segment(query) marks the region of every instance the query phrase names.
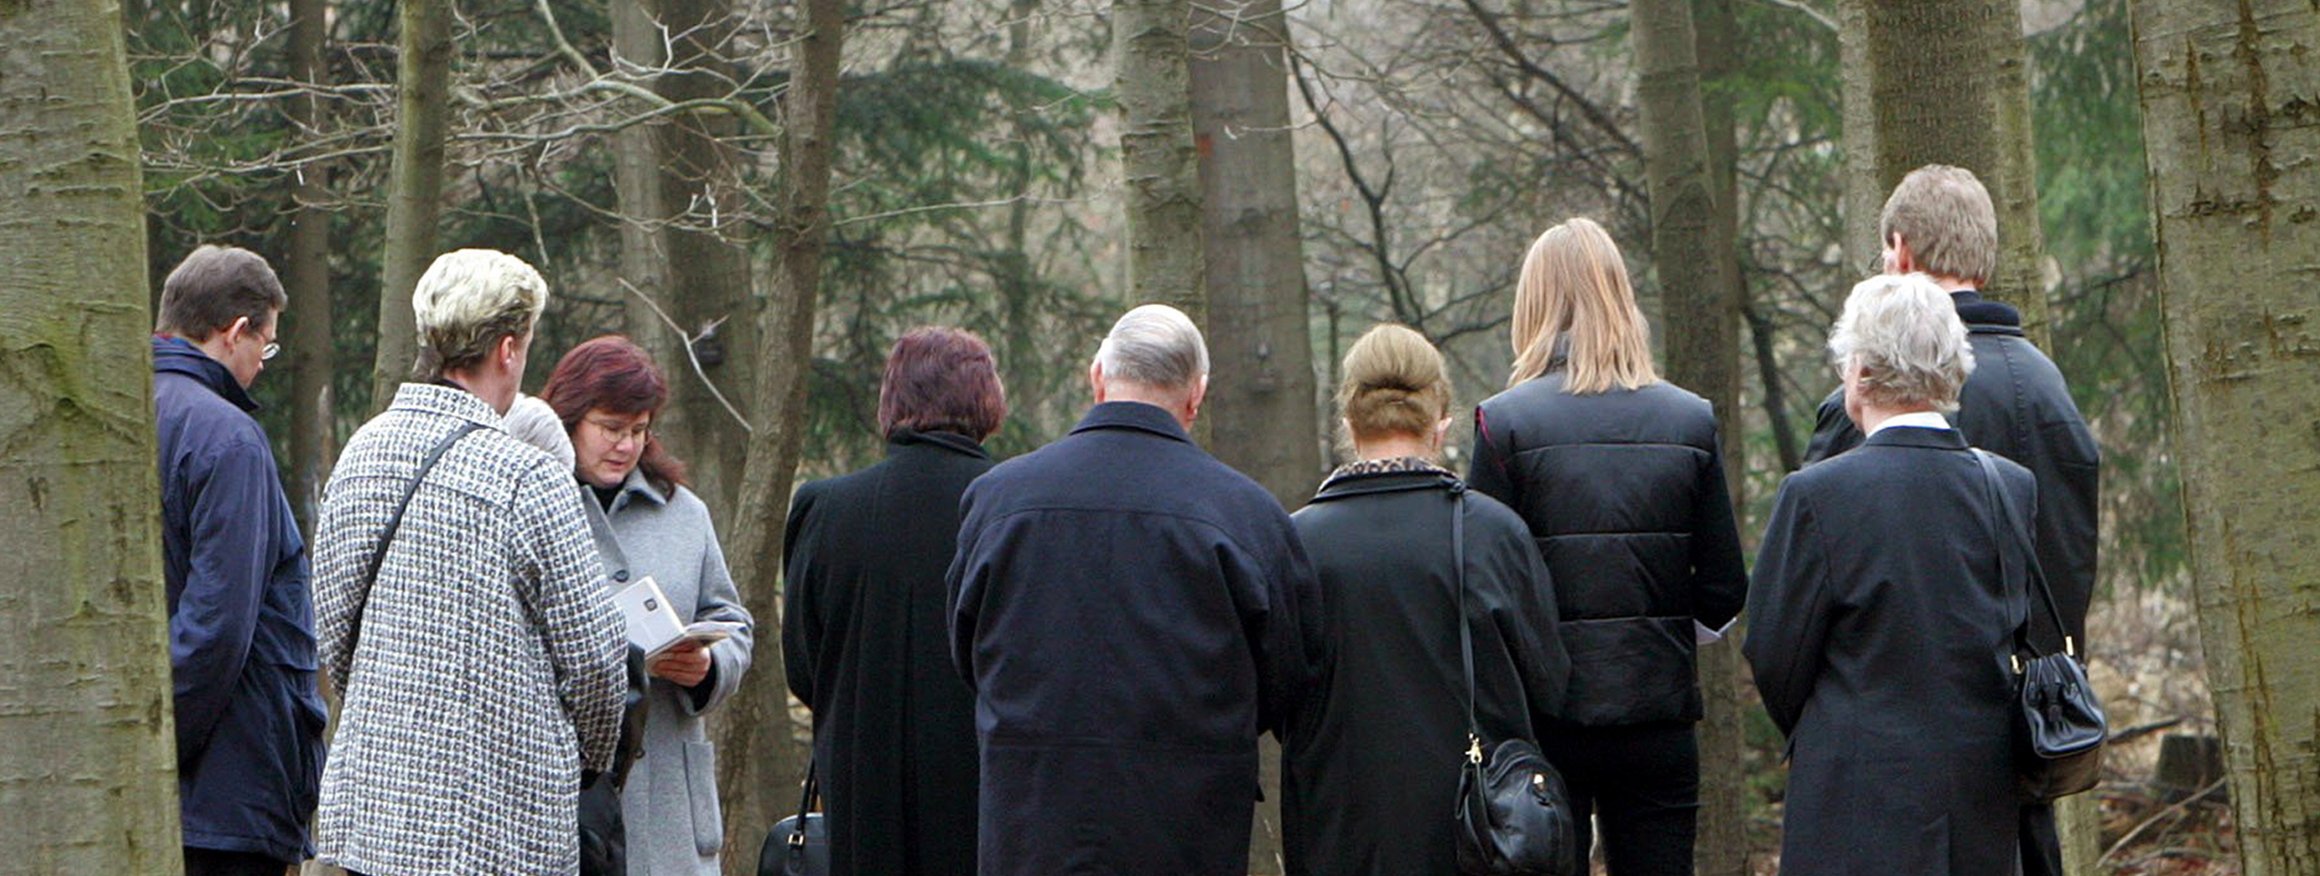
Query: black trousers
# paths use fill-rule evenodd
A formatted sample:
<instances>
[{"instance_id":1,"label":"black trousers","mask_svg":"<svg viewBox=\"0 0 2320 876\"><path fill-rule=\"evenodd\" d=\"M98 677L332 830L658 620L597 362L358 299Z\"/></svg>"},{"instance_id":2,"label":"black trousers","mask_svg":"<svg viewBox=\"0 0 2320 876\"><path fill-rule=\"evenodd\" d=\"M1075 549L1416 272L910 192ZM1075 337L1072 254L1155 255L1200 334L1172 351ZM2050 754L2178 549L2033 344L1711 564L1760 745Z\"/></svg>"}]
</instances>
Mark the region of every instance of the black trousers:
<instances>
[{"instance_id":1,"label":"black trousers","mask_svg":"<svg viewBox=\"0 0 2320 876\"><path fill-rule=\"evenodd\" d=\"M185 847L184 851L184 869L186 876L284 876L290 864L257 853L233 852Z\"/></svg>"},{"instance_id":2,"label":"black trousers","mask_svg":"<svg viewBox=\"0 0 2320 876\"><path fill-rule=\"evenodd\" d=\"M2023 876L2063 876L2059 838L2053 804L2029 804L2021 808L2019 820L2019 841Z\"/></svg>"},{"instance_id":3,"label":"black trousers","mask_svg":"<svg viewBox=\"0 0 2320 876\"><path fill-rule=\"evenodd\" d=\"M1578 727L1563 724L1540 728L1540 748L1565 779L1579 831L1579 852L1583 866L1592 844L1587 821L1592 814L1601 832L1609 871L1614 876L1692 876L1700 764L1693 722L1666 722L1612 727Z\"/></svg>"}]
</instances>

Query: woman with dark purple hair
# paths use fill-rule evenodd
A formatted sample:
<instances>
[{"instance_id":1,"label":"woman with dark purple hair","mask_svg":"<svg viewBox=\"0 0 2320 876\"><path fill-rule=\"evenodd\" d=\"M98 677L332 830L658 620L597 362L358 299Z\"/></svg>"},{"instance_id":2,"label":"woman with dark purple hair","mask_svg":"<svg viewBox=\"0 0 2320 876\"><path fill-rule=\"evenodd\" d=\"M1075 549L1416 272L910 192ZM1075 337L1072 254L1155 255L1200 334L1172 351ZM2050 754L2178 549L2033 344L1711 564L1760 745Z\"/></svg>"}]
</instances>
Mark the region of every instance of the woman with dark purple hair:
<instances>
[{"instance_id":1,"label":"woman with dark purple hair","mask_svg":"<svg viewBox=\"0 0 2320 876\"><path fill-rule=\"evenodd\" d=\"M540 395L564 425L573 445L575 477L586 492L585 511L612 591L652 577L683 623L713 619L742 625L728 639L705 646L687 641L647 661L641 739L623 739L622 747L639 751L619 792L629 874L718 874L723 835L713 750L701 718L736 692L751 660L753 620L741 603L705 504L686 486L685 467L652 435L653 420L670 395L667 383L646 352L625 337L607 336L584 342L563 356Z\"/></svg>"},{"instance_id":2,"label":"woman with dark purple hair","mask_svg":"<svg viewBox=\"0 0 2320 876\"><path fill-rule=\"evenodd\" d=\"M797 492L788 518L783 642L789 689L813 711L815 769L824 803L833 872L859 874L953 874L975 872L979 769L972 694L954 670L948 648L945 573L954 553L961 496L968 483L995 464L980 444L997 430L1008 408L989 347L964 329L933 327L912 330L894 344L881 385L878 419L888 443L887 459L860 472L803 485Z\"/></svg>"}]
</instances>

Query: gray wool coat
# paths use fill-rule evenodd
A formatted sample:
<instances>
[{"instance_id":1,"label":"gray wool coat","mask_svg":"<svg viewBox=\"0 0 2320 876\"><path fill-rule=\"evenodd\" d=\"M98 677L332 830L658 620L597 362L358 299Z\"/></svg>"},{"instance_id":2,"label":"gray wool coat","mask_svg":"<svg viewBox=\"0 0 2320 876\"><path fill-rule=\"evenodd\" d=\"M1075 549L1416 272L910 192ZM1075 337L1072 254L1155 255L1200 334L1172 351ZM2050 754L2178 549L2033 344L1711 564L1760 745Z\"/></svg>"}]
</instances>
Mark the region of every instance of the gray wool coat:
<instances>
[{"instance_id":1,"label":"gray wool coat","mask_svg":"<svg viewBox=\"0 0 2320 876\"><path fill-rule=\"evenodd\" d=\"M718 873L723 824L716 783L715 752L706 735L702 715L724 702L737 688L750 663L754 629L746 629L711 647L712 675L692 690L657 677L650 678L642 753L632 766L622 793L628 867L633 876ZM589 490L584 505L611 588L617 589L650 575L685 621L712 620L754 623L740 601L705 504L689 489L677 485L672 494L662 492L634 470L606 510Z\"/></svg>"},{"instance_id":2,"label":"gray wool coat","mask_svg":"<svg viewBox=\"0 0 2320 876\"><path fill-rule=\"evenodd\" d=\"M342 698L339 724L323 774L316 834L319 860L358 872L396 876L465 876L469 874L570 874L578 872L577 800L582 770L608 768L616 747L625 688L625 637L619 611L604 595L602 571L569 470L502 430L500 413L464 389L412 382L349 441L327 485L317 527L313 582L320 656ZM430 449L461 425L481 425L444 453L416 490L374 584L366 587L365 572L393 512Z\"/></svg>"}]
</instances>

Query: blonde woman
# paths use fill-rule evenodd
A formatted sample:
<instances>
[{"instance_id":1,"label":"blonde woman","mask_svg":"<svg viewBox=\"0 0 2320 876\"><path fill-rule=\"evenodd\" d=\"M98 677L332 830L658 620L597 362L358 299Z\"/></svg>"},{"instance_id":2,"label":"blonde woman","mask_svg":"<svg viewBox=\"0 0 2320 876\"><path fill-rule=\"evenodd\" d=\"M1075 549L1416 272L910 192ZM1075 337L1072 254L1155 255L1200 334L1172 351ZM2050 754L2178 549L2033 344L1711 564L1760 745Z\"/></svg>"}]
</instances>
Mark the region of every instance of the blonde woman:
<instances>
[{"instance_id":1,"label":"blonde woman","mask_svg":"<svg viewBox=\"0 0 2320 876\"><path fill-rule=\"evenodd\" d=\"M1530 248L1522 267L1511 324L1515 364L1507 389L1478 406L1469 483L1522 515L1554 578L1563 640L1572 664L1562 718L1541 728L1539 745L1568 781L1575 817L1595 815L1613 876L1691 873L1699 772L1694 724L1702 715L1694 675L1695 629L1720 630L1736 616L1745 600L1747 579L1723 473L1715 418L1707 401L1659 378L1650 356L1648 327L1635 302L1619 249L1598 224L1576 217L1544 232Z\"/></svg>"},{"instance_id":2,"label":"blonde woman","mask_svg":"<svg viewBox=\"0 0 2320 876\"><path fill-rule=\"evenodd\" d=\"M1293 519L1320 581L1327 659L1320 684L1285 740L1283 795L1286 861L1288 873L1417 876L1458 873L1451 812L1457 808L1458 762L1467 746L1467 700L1458 625L1472 630L1475 720L1490 741L1534 737L1535 728L1557 709L1568 667L1557 633L1553 586L1523 521L1499 502L1469 492L1437 461L1450 419L1451 387L1441 356L1416 331L1386 324L1367 333L1346 355L1337 402L1357 460L1337 469ZM1455 564L1452 513L1462 516L1464 575Z\"/></svg>"}]
</instances>

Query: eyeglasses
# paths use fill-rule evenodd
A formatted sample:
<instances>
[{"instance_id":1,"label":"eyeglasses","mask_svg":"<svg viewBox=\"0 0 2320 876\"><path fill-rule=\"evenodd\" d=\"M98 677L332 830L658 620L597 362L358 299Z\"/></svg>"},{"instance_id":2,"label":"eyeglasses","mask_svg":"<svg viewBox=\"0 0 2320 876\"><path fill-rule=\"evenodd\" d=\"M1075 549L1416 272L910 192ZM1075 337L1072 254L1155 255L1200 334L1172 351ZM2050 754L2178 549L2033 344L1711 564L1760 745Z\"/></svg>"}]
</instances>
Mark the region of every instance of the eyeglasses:
<instances>
[{"instance_id":1,"label":"eyeglasses","mask_svg":"<svg viewBox=\"0 0 2320 876\"><path fill-rule=\"evenodd\" d=\"M616 445L624 441L631 441L641 444L649 441L652 433L650 422L640 423L625 428L619 424L596 419L588 419L591 425L612 439Z\"/></svg>"}]
</instances>

